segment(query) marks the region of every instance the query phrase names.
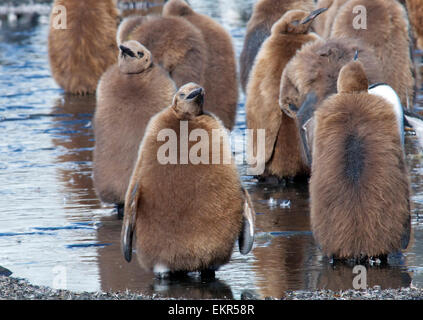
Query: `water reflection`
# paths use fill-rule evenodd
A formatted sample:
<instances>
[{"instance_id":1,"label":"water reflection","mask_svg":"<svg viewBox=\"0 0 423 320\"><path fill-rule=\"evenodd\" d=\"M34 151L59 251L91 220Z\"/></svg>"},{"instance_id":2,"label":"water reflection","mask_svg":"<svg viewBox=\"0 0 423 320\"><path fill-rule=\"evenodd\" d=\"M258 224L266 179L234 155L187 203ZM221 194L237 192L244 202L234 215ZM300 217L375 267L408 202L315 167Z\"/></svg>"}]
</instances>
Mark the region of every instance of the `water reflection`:
<instances>
[{"instance_id":1,"label":"water reflection","mask_svg":"<svg viewBox=\"0 0 423 320\"><path fill-rule=\"evenodd\" d=\"M100 209L101 205L93 187L92 174L92 153L94 146L94 137L91 124L91 120L95 109L95 96L80 97L66 94L58 100L52 110L53 118L52 124L54 135L51 141L58 150L63 150L56 158L58 177L63 188L63 193L67 200L64 210L78 209L82 215L88 214L90 210L96 209Z\"/></svg>"},{"instance_id":2,"label":"water reflection","mask_svg":"<svg viewBox=\"0 0 423 320\"><path fill-rule=\"evenodd\" d=\"M344 264L332 265L326 261L325 262L321 270L317 272L313 283L308 284L310 288L333 290L333 291L353 289L353 279L358 275L353 273L353 267ZM379 286L383 289L409 287L411 283L411 273L404 271L404 269L399 267L378 267L375 266L371 267L367 267L367 287L372 288L375 286Z\"/></svg>"},{"instance_id":3,"label":"water reflection","mask_svg":"<svg viewBox=\"0 0 423 320\"><path fill-rule=\"evenodd\" d=\"M138 264L136 257L129 264L124 260L121 251L119 242L121 226L121 222L114 217L110 217L101 219L102 227L98 229L97 236L98 243L111 243L111 246L107 246L98 250L98 264L102 291L118 291L122 292L128 290L135 292L142 293L151 296L156 295L162 297L175 297L187 299L209 299L213 298L226 299L233 299L231 288L225 282L218 279L211 281L203 281L195 275L191 275L181 279L163 280L155 279L153 273L144 271Z\"/></svg>"}]
</instances>

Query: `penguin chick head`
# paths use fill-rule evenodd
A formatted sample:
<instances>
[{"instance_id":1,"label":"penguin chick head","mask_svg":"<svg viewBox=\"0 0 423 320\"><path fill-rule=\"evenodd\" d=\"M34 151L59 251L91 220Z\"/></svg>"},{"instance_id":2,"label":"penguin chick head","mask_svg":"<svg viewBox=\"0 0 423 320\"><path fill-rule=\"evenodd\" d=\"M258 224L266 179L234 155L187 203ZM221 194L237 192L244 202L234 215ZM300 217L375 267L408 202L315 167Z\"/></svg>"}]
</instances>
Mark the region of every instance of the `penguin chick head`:
<instances>
[{"instance_id":1,"label":"penguin chick head","mask_svg":"<svg viewBox=\"0 0 423 320\"><path fill-rule=\"evenodd\" d=\"M152 56L149 50L142 45L136 41L132 40L123 43L119 46L120 52L118 62L119 69L122 73L129 74L135 74L140 73L149 68L152 64Z\"/></svg>"},{"instance_id":2,"label":"penguin chick head","mask_svg":"<svg viewBox=\"0 0 423 320\"><path fill-rule=\"evenodd\" d=\"M193 12L192 8L189 5L185 0L171 0L167 2L163 8L162 16L168 16L170 15L175 16L184 16L189 14Z\"/></svg>"},{"instance_id":3,"label":"penguin chick head","mask_svg":"<svg viewBox=\"0 0 423 320\"><path fill-rule=\"evenodd\" d=\"M337 87L338 93L348 93L367 92L369 84L369 82L365 72L363 64L359 61L353 61L343 66L339 74L337 83Z\"/></svg>"},{"instance_id":4,"label":"penguin chick head","mask_svg":"<svg viewBox=\"0 0 423 320\"><path fill-rule=\"evenodd\" d=\"M311 25L315 18L322 13L328 9L326 8L320 8L310 13L302 10L291 10L287 12L273 25L272 30L272 34L304 34L308 33Z\"/></svg>"},{"instance_id":5,"label":"penguin chick head","mask_svg":"<svg viewBox=\"0 0 423 320\"><path fill-rule=\"evenodd\" d=\"M202 87L194 83L188 83L181 87L176 93L173 99L172 108L175 112L179 120L189 120L195 118L203 113L203 107L205 91Z\"/></svg>"}]
</instances>

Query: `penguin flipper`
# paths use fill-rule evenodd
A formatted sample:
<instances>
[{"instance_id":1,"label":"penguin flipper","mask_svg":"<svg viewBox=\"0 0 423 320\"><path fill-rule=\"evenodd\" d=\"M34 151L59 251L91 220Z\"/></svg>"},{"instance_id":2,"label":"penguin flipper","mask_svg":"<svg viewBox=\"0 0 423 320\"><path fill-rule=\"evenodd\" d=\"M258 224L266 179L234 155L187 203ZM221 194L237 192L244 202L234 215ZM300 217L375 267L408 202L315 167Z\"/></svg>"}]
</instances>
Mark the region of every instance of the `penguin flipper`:
<instances>
[{"instance_id":1,"label":"penguin flipper","mask_svg":"<svg viewBox=\"0 0 423 320\"><path fill-rule=\"evenodd\" d=\"M137 213L140 196L139 184L137 183L134 185L130 185L127 192L127 198L125 202L125 207L122 227L121 236L121 246L124 257L127 262L130 262L132 258L132 248L133 234L135 229Z\"/></svg>"},{"instance_id":2,"label":"penguin flipper","mask_svg":"<svg viewBox=\"0 0 423 320\"><path fill-rule=\"evenodd\" d=\"M247 113L247 118L248 128L252 130L252 136L248 140L248 144L249 152L252 152L252 156L258 157L259 143L263 142L258 140L258 134L260 129L264 130L264 162L267 163L273 155L276 142L282 123L284 115L280 109L281 108L268 104L259 104L254 103L248 106L246 111Z\"/></svg>"},{"instance_id":3,"label":"penguin flipper","mask_svg":"<svg viewBox=\"0 0 423 320\"><path fill-rule=\"evenodd\" d=\"M248 254L251 250L253 246L254 241L255 225L255 218L256 214L250 197L247 191L243 188L244 195L245 197L244 202L243 219L242 228L240 232L238 240L239 244L239 248L240 252L244 255Z\"/></svg>"}]
</instances>

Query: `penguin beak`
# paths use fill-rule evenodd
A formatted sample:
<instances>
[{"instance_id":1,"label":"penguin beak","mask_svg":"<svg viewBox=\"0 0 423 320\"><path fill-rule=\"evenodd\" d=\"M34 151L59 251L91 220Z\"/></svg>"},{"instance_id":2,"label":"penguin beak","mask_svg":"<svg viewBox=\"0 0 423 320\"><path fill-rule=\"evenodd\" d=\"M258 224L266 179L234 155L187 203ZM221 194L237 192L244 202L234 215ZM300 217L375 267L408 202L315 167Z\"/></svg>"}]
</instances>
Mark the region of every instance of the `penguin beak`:
<instances>
[{"instance_id":1,"label":"penguin beak","mask_svg":"<svg viewBox=\"0 0 423 320\"><path fill-rule=\"evenodd\" d=\"M312 122L315 119L311 118L300 128L300 135L303 147L303 152L306 164L311 168L312 164L312 160L311 149L312 141L309 141L308 136L309 135L308 128L308 124Z\"/></svg>"},{"instance_id":2,"label":"penguin beak","mask_svg":"<svg viewBox=\"0 0 423 320\"><path fill-rule=\"evenodd\" d=\"M134 58L135 56L135 54L128 48L122 45L119 46L119 47L121 51L124 56L129 56Z\"/></svg>"},{"instance_id":3,"label":"penguin beak","mask_svg":"<svg viewBox=\"0 0 423 320\"><path fill-rule=\"evenodd\" d=\"M311 149L312 141L307 137L312 136L312 132L308 132L310 129L309 123L310 125L313 121L316 106L318 99L314 91L307 94L306 98L301 107L298 111L297 115L298 125L299 127L301 140L303 148L303 154L307 164L311 167L312 161Z\"/></svg>"},{"instance_id":4,"label":"penguin beak","mask_svg":"<svg viewBox=\"0 0 423 320\"><path fill-rule=\"evenodd\" d=\"M189 100L193 100L195 99L198 104L201 105L203 104L204 100L204 89L202 88L198 88L194 90L184 99Z\"/></svg>"},{"instance_id":5,"label":"penguin beak","mask_svg":"<svg viewBox=\"0 0 423 320\"><path fill-rule=\"evenodd\" d=\"M359 53L357 49L355 52L354 61L357 61L358 59Z\"/></svg>"},{"instance_id":6,"label":"penguin beak","mask_svg":"<svg viewBox=\"0 0 423 320\"><path fill-rule=\"evenodd\" d=\"M328 8L320 8L310 13L310 15L304 19L301 23L302 24L306 24L313 20L319 15L324 12L328 10Z\"/></svg>"}]
</instances>

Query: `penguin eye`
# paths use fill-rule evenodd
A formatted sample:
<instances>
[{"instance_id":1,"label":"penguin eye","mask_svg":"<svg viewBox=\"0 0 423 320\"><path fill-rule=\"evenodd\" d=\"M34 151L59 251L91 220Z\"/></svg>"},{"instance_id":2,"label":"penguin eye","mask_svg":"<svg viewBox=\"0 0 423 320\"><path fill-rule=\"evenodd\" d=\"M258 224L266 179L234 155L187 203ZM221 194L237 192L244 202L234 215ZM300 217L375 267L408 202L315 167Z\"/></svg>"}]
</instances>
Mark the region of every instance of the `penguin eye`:
<instances>
[{"instance_id":1,"label":"penguin eye","mask_svg":"<svg viewBox=\"0 0 423 320\"><path fill-rule=\"evenodd\" d=\"M144 54L143 52L137 52L137 53L140 59L141 58L145 55Z\"/></svg>"}]
</instances>

